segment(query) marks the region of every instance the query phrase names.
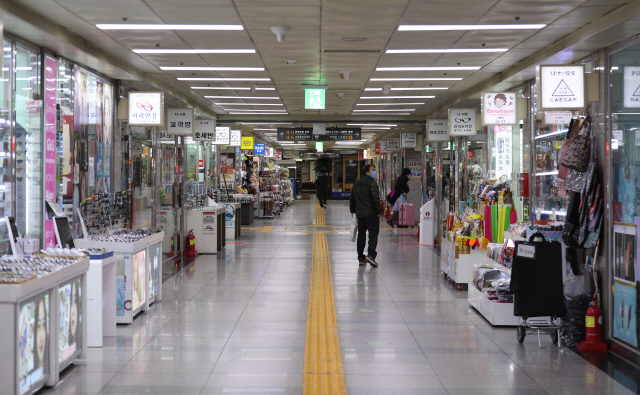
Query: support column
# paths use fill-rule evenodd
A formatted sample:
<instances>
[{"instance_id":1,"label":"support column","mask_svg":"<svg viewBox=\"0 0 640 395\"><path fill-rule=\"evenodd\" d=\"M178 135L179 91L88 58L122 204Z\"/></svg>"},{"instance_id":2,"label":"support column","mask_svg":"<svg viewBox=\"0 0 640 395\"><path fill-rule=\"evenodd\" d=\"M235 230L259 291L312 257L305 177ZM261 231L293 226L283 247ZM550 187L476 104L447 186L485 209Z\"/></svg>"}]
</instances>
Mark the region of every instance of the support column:
<instances>
[{"instance_id":1,"label":"support column","mask_svg":"<svg viewBox=\"0 0 640 395\"><path fill-rule=\"evenodd\" d=\"M435 157L434 164L436 168L435 175L435 204L436 210L435 214L436 228L435 236L439 244L441 239L443 214L444 209L443 204L443 187L442 183L443 179L442 175L443 167L442 142L435 142Z\"/></svg>"}]
</instances>

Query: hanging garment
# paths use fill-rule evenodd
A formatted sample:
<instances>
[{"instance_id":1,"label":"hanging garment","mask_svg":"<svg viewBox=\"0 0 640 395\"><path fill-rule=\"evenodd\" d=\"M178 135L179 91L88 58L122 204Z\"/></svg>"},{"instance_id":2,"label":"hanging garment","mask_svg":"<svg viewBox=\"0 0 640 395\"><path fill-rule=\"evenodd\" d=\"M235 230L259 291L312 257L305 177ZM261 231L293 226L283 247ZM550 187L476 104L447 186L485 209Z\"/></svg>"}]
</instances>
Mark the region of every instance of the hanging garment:
<instances>
[{"instance_id":1,"label":"hanging garment","mask_svg":"<svg viewBox=\"0 0 640 395\"><path fill-rule=\"evenodd\" d=\"M484 237L489 240L493 241L492 235L491 212L491 207L488 205L486 205L484 211L484 223L485 221L484 230Z\"/></svg>"}]
</instances>

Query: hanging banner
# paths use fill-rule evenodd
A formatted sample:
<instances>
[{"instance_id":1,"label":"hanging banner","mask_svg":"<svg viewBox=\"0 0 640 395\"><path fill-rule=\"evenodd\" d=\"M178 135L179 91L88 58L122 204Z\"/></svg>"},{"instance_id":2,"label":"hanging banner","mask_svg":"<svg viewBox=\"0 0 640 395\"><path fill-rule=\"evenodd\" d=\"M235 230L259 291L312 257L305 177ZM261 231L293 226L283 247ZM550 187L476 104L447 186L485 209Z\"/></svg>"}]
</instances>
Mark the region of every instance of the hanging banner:
<instances>
[{"instance_id":1,"label":"hanging banner","mask_svg":"<svg viewBox=\"0 0 640 395\"><path fill-rule=\"evenodd\" d=\"M215 120L195 120L194 139L196 141L215 141Z\"/></svg>"},{"instance_id":2,"label":"hanging banner","mask_svg":"<svg viewBox=\"0 0 640 395\"><path fill-rule=\"evenodd\" d=\"M555 65L542 65L538 67L538 81L539 93L537 102L539 106L538 111L557 110L580 110L586 108L585 79L585 66L582 64L569 66Z\"/></svg>"},{"instance_id":3,"label":"hanging banner","mask_svg":"<svg viewBox=\"0 0 640 395\"><path fill-rule=\"evenodd\" d=\"M427 141L449 141L450 139L449 135L448 122L446 119L429 119L428 122L428 126Z\"/></svg>"},{"instance_id":4,"label":"hanging banner","mask_svg":"<svg viewBox=\"0 0 640 395\"><path fill-rule=\"evenodd\" d=\"M449 125L449 135L453 137L464 136L472 136L476 135L476 109L449 109L449 117L448 121Z\"/></svg>"},{"instance_id":5,"label":"hanging banner","mask_svg":"<svg viewBox=\"0 0 640 395\"><path fill-rule=\"evenodd\" d=\"M505 176L509 179L511 179L512 167L512 126L508 125L502 125L500 126L494 126L495 139L494 137L495 144L496 160L496 178L500 179L501 176Z\"/></svg>"},{"instance_id":6,"label":"hanging banner","mask_svg":"<svg viewBox=\"0 0 640 395\"><path fill-rule=\"evenodd\" d=\"M410 133L406 132L408 133L401 133L401 148L416 148L417 146L417 133Z\"/></svg>"},{"instance_id":7,"label":"hanging banner","mask_svg":"<svg viewBox=\"0 0 640 395\"><path fill-rule=\"evenodd\" d=\"M252 136L242 136L241 141L241 149L244 150L253 150L254 148L254 137Z\"/></svg>"},{"instance_id":8,"label":"hanging banner","mask_svg":"<svg viewBox=\"0 0 640 395\"><path fill-rule=\"evenodd\" d=\"M483 125L487 126L499 124L516 124L516 95L512 92L506 92L502 93L483 93Z\"/></svg>"},{"instance_id":9,"label":"hanging banner","mask_svg":"<svg viewBox=\"0 0 640 395\"><path fill-rule=\"evenodd\" d=\"M171 135L188 136L193 136L194 114L194 109L171 109L167 111L167 134Z\"/></svg>"},{"instance_id":10,"label":"hanging banner","mask_svg":"<svg viewBox=\"0 0 640 395\"><path fill-rule=\"evenodd\" d=\"M162 116L164 109L164 96L163 92L135 92L129 92L128 105L128 125L133 126L162 126Z\"/></svg>"},{"instance_id":11,"label":"hanging banner","mask_svg":"<svg viewBox=\"0 0 640 395\"><path fill-rule=\"evenodd\" d=\"M387 147L386 147L388 152L397 151L399 151L400 147L400 142L399 138L388 138L387 141Z\"/></svg>"},{"instance_id":12,"label":"hanging banner","mask_svg":"<svg viewBox=\"0 0 640 395\"><path fill-rule=\"evenodd\" d=\"M45 137L46 141L45 168L45 200L56 201L56 145L56 81L57 63L55 59L47 56L45 62L46 73L45 77ZM55 247L56 243L54 227L52 218L45 220L45 248Z\"/></svg>"},{"instance_id":13,"label":"hanging banner","mask_svg":"<svg viewBox=\"0 0 640 395\"><path fill-rule=\"evenodd\" d=\"M240 130L230 130L230 137L229 146L236 147L240 147L241 145L242 135L242 131Z\"/></svg>"}]
</instances>

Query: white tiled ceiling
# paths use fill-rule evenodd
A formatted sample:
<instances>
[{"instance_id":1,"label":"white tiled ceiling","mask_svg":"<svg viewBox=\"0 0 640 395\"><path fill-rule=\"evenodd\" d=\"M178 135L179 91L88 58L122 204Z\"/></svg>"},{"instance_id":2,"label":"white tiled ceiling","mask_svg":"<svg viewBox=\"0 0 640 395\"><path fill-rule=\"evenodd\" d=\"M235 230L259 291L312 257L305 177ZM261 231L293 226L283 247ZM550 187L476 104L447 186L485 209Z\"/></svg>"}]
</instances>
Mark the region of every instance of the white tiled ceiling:
<instances>
[{"instance_id":1,"label":"white tiled ceiling","mask_svg":"<svg viewBox=\"0 0 640 395\"><path fill-rule=\"evenodd\" d=\"M381 96L380 92L364 92L364 88L382 87L385 81L370 81L370 78L405 78L460 77L463 81L391 81L392 87L450 87L440 91L394 91L395 95L436 95L436 99L419 99L412 102L425 102L411 116L425 115L442 103L497 74L629 1L621 0L106 0L14 0L52 20L122 62L126 62L193 97L212 96L278 96L290 114L316 114L319 121L324 116L338 116L348 120L362 95ZM238 24L244 25L244 31L155 31L99 30L94 26L98 23ZM457 31L404 32L396 30L399 24L548 24L543 30ZM177 81L177 77L265 77L273 80L256 84L276 87L277 91L258 91L192 90L190 86L248 86L243 82L201 82ZM130 50L139 48L192 49L257 49L255 54L186 55L136 54ZM458 54L385 54L386 49L419 49L424 48L509 48L506 53ZM328 84L326 110L304 111L303 84ZM227 71L160 71L160 66L182 66L265 67L265 72ZM481 66L479 71L376 71L376 67L453 66ZM293 29L282 43L270 30L271 26L289 26ZM380 52L328 53L324 50L371 50ZM373 102L411 102L406 99L381 99ZM340 71L351 71L350 80L341 79ZM255 100L225 99L224 102L255 102ZM344 41L343 38L366 38L366 41ZM377 109L394 109L400 106L381 106ZM263 109L267 107L242 106L247 109ZM219 114L225 113L220 107L212 107ZM286 64L288 60L295 60L296 64ZM417 125L403 125L410 128L421 127ZM341 100L336 93L345 93Z\"/></svg>"}]
</instances>

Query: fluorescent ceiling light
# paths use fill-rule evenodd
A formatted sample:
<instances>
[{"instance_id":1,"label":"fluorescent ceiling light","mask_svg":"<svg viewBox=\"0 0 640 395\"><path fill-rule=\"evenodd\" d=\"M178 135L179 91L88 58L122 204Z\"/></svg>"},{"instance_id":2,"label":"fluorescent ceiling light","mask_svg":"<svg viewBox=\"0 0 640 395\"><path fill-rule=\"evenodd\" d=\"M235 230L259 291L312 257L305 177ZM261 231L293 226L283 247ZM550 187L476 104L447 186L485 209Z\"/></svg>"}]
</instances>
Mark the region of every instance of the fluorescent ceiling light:
<instances>
[{"instance_id":1,"label":"fluorescent ceiling light","mask_svg":"<svg viewBox=\"0 0 640 395\"><path fill-rule=\"evenodd\" d=\"M177 67L160 67L161 70L166 71L262 71L266 70L262 67L186 67L181 66Z\"/></svg>"},{"instance_id":2,"label":"fluorescent ceiling light","mask_svg":"<svg viewBox=\"0 0 640 395\"><path fill-rule=\"evenodd\" d=\"M387 54L414 54L427 53L425 54L434 53L497 53L504 52L508 51L508 48L478 48L474 49L391 49L386 51Z\"/></svg>"},{"instance_id":3,"label":"fluorescent ceiling light","mask_svg":"<svg viewBox=\"0 0 640 395\"><path fill-rule=\"evenodd\" d=\"M447 67L380 67L376 68L376 71L469 71L478 70L482 67L478 66L451 66Z\"/></svg>"},{"instance_id":4,"label":"fluorescent ceiling light","mask_svg":"<svg viewBox=\"0 0 640 395\"><path fill-rule=\"evenodd\" d=\"M394 127L398 125L396 124L373 124L355 123L348 123L345 125L352 126L387 126Z\"/></svg>"},{"instance_id":5,"label":"fluorescent ceiling light","mask_svg":"<svg viewBox=\"0 0 640 395\"><path fill-rule=\"evenodd\" d=\"M446 87L408 87L404 88L401 87L397 88L391 88L392 91L397 91L412 90L416 91L423 90L447 90L450 88ZM368 91L381 91L384 89L382 88L366 88L363 90Z\"/></svg>"},{"instance_id":6,"label":"fluorescent ceiling light","mask_svg":"<svg viewBox=\"0 0 640 395\"><path fill-rule=\"evenodd\" d=\"M229 106L231 105L244 106L284 106L284 104L260 103L214 103L215 105L222 106Z\"/></svg>"},{"instance_id":7,"label":"fluorescent ceiling light","mask_svg":"<svg viewBox=\"0 0 640 395\"><path fill-rule=\"evenodd\" d=\"M256 49L134 49L132 50L134 53L145 54L251 54L256 53Z\"/></svg>"},{"instance_id":8,"label":"fluorescent ceiling light","mask_svg":"<svg viewBox=\"0 0 640 395\"><path fill-rule=\"evenodd\" d=\"M275 87L256 87L256 90L266 90L270 91L275 90Z\"/></svg>"},{"instance_id":9,"label":"fluorescent ceiling light","mask_svg":"<svg viewBox=\"0 0 640 395\"><path fill-rule=\"evenodd\" d=\"M220 81L224 82L229 81L271 81L271 79L269 78L229 78L203 77L197 78L183 77L179 77L181 78L177 78L177 80L182 81Z\"/></svg>"},{"instance_id":10,"label":"fluorescent ceiling light","mask_svg":"<svg viewBox=\"0 0 640 395\"><path fill-rule=\"evenodd\" d=\"M196 89L211 90L249 90L252 88L250 87L206 87L194 86L190 88L192 89Z\"/></svg>"},{"instance_id":11,"label":"fluorescent ceiling light","mask_svg":"<svg viewBox=\"0 0 640 395\"><path fill-rule=\"evenodd\" d=\"M544 28L546 24L512 24L494 25L487 24L483 25L401 25L398 27L398 31L449 31L472 30L517 30L540 29Z\"/></svg>"},{"instance_id":12,"label":"fluorescent ceiling light","mask_svg":"<svg viewBox=\"0 0 640 395\"><path fill-rule=\"evenodd\" d=\"M277 131L277 128L255 128L252 130L257 131ZM276 133L266 133L266 135L271 135Z\"/></svg>"},{"instance_id":13,"label":"fluorescent ceiling light","mask_svg":"<svg viewBox=\"0 0 640 395\"><path fill-rule=\"evenodd\" d=\"M361 100L366 99L426 99L435 98L435 96L361 96L360 98Z\"/></svg>"},{"instance_id":14,"label":"fluorescent ceiling light","mask_svg":"<svg viewBox=\"0 0 640 395\"><path fill-rule=\"evenodd\" d=\"M392 128L388 127L364 127L360 130L364 131L373 130L389 130Z\"/></svg>"},{"instance_id":15,"label":"fluorescent ceiling light","mask_svg":"<svg viewBox=\"0 0 640 395\"><path fill-rule=\"evenodd\" d=\"M244 30L243 25L223 25L215 24L207 25L185 24L97 24L96 27L102 30Z\"/></svg>"},{"instance_id":16,"label":"fluorescent ceiling light","mask_svg":"<svg viewBox=\"0 0 640 395\"><path fill-rule=\"evenodd\" d=\"M240 124L247 125L290 125L293 123L289 122L240 122Z\"/></svg>"},{"instance_id":17,"label":"fluorescent ceiling light","mask_svg":"<svg viewBox=\"0 0 640 395\"><path fill-rule=\"evenodd\" d=\"M407 112L388 113L382 113L378 112L376 113L368 113L366 114L352 113L352 115L382 115L386 116L393 115L411 115L411 113ZM400 109L396 110L399 111L403 111Z\"/></svg>"},{"instance_id":18,"label":"fluorescent ceiling light","mask_svg":"<svg viewBox=\"0 0 640 395\"><path fill-rule=\"evenodd\" d=\"M411 109L404 108L400 109L386 109L366 110L354 110L351 112L388 112L407 111L414 111L417 109Z\"/></svg>"},{"instance_id":19,"label":"fluorescent ceiling light","mask_svg":"<svg viewBox=\"0 0 640 395\"><path fill-rule=\"evenodd\" d=\"M273 112L284 112L288 111L285 109L279 110L281 109L232 109L226 108L228 109L224 109L225 111L250 112L266 112L264 111Z\"/></svg>"},{"instance_id":20,"label":"fluorescent ceiling light","mask_svg":"<svg viewBox=\"0 0 640 395\"><path fill-rule=\"evenodd\" d=\"M365 103L367 104L362 103L358 103L355 105L360 106L380 106L399 105L423 105L426 103Z\"/></svg>"},{"instance_id":21,"label":"fluorescent ceiling light","mask_svg":"<svg viewBox=\"0 0 640 395\"><path fill-rule=\"evenodd\" d=\"M382 81L386 82L393 81L459 81L463 79L464 78L450 77L435 77L431 78L371 78L370 81Z\"/></svg>"},{"instance_id":22,"label":"fluorescent ceiling light","mask_svg":"<svg viewBox=\"0 0 640 395\"><path fill-rule=\"evenodd\" d=\"M277 96L273 97L266 97L268 96L263 97L257 96L259 97L251 96L203 96L206 98L230 99L258 99L273 100L277 100L281 99Z\"/></svg>"}]
</instances>

